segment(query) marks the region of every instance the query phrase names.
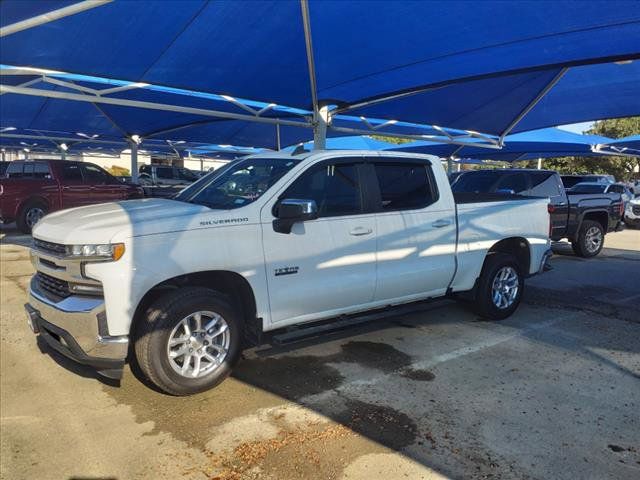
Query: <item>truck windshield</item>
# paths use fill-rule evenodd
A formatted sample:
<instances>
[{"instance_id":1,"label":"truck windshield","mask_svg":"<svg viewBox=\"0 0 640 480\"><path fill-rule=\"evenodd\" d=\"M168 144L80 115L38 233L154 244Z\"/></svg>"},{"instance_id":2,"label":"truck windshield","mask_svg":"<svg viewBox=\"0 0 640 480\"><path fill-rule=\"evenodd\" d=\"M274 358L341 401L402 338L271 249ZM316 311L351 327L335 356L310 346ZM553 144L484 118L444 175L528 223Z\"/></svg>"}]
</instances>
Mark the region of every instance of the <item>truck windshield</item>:
<instances>
[{"instance_id":1,"label":"truck windshield","mask_svg":"<svg viewBox=\"0 0 640 480\"><path fill-rule=\"evenodd\" d=\"M239 161L235 161L203 177L180 193L173 199L202 205L215 209L235 209L252 203L261 196L286 173L301 161L289 158L248 158Z\"/></svg>"}]
</instances>

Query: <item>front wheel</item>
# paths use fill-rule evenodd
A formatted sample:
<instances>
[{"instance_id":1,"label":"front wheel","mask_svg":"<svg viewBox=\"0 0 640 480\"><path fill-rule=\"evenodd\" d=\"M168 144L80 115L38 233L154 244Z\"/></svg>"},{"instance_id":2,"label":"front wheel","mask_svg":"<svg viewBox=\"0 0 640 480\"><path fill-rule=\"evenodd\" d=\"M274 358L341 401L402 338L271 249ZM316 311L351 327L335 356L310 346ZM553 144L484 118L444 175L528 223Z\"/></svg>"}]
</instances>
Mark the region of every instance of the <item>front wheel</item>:
<instances>
[{"instance_id":1,"label":"front wheel","mask_svg":"<svg viewBox=\"0 0 640 480\"><path fill-rule=\"evenodd\" d=\"M598 255L604 246L604 238L605 234L602 225L598 222L590 220L585 220L582 223L576 239L572 243L572 248L575 254L584 258L589 258Z\"/></svg>"},{"instance_id":2,"label":"front wheel","mask_svg":"<svg viewBox=\"0 0 640 480\"><path fill-rule=\"evenodd\" d=\"M18 229L23 233L30 234L33 228L46 214L48 210L47 205L41 201L37 200L33 200L28 202L27 202L21 210L16 221Z\"/></svg>"},{"instance_id":3,"label":"front wheel","mask_svg":"<svg viewBox=\"0 0 640 480\"><path fill-rule=\"evenodd\" d=\"M209 289L198 287L186 287L174 291L154 302L149 308L137 327L135 334L135 354L138 365L147 378L160 389L168 394L180 396L193 394L213 388L221 382L229 375L241 352L241 338L240 317L224 295Z\"/></svg>"},{"instance_id":4,"label":"front wheel","mask_svg":"<svg viewBox=\"0 0 640 480\"><path fill-rule=\"evenodd\" d=\"M524 280L515 256L503 253L492 253L486 258L481 275L478 282L475 299L475 310L481 317L496 320L505 319L515 312L521 300L524 288Z\"/></svg>"}]
</instances>

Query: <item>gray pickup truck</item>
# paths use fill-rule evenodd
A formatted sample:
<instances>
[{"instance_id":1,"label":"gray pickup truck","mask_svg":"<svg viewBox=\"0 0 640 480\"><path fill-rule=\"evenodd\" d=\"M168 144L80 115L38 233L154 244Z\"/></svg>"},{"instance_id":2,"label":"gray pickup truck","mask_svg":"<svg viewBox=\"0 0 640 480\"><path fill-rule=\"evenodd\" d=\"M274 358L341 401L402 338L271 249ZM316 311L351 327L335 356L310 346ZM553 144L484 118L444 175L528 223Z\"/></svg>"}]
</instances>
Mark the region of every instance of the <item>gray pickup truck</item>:
<instances>
[{"instance_id":1,"label":"gray pickup truck","mask_svg":"<svg viewBox=\"0 0 640 480\"><path fill-rule=\"evenodd\" d=\"M494 194L546 197L550 198L548 210L551 216L551 239L557 241L565 238L569 240L576 255L587 258L598 255L604 246L604 237L607 233L621 229L624 210L624 203L619 193L598 193L580 194L566 191L560 176L557 172L549 170L517 169L493 169L491 170L475 170L462 173L453 180L452 189L454 193L496 193Z\"/></svg>"},{"instance_id":2,"label":"gray pickup truck","mask_svg":"<svg viewBox=\"0 0 640 480\"><path fill-rule=\"evenodd\" d=\"M141 166L139 172L138 183L144 188L145 196L152 197L169 198L174 196L181 190L195 181L200 177L194 172L185 168L175 166L150 164Z\"/></svg>"}]
</instances>

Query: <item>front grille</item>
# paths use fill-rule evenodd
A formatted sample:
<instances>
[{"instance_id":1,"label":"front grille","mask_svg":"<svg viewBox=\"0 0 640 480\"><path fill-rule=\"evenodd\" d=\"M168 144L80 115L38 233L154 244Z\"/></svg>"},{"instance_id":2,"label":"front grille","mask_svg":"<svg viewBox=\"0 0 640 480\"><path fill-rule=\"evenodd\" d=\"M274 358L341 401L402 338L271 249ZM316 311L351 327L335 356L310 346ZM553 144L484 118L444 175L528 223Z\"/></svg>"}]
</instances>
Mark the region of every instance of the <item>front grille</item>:
<instances>
[{"instance_id":1,"label":"front grille","mask_svg":"<svg viewBox=\"0 0 640 480\"><path fill-rule=\"evenodd\" d=\"M68 282L59 279L45 274L41 272L37 272L36 276L39 287L47 293L59 299L66 298L71 295Z\"/></svg>"},{"instance_id":2,"label":"front grille","mask_svg":"<svg viewBox=\"0 0 640 480\"><path fill-rule=\"evenodd\" d=\"M36 249L49 253L56 255L66 255L66 247L65 245L49 242L44 241L33 237L33 244Z\"/></svg>"},{"instance_id":3,"label":"front grille","mask_svg":"<svg viewBox=\"0 0 640 480\"><path fill-rule=\"evenodd\" d=\"M634 215L640 215L640 205L632 205L632 211Z\"/></svg>"}]
</instances>

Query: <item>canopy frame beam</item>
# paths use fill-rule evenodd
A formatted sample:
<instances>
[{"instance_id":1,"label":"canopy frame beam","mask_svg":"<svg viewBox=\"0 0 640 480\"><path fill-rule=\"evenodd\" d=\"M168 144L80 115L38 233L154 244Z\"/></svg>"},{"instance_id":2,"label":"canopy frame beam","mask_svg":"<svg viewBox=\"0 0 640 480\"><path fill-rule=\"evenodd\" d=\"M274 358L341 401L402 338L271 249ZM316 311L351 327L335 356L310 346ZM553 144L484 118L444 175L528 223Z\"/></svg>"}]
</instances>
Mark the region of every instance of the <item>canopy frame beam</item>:
<instances>
[{"instance_id":1,"label":"canopy frame beam","mask_svg":"<svg viewBox=\"0 0 640 480\"><path fill-rule=\"evenodd\" d=\"M314 149L318 150L325 149L326 145L326 137L327 127L331 122L331 116L327 106L321 107L319 103L314 54L313 50L310 15L308 0L301 0L301 9L306 51L312 103L313 117L314 141Z\"/></svg>"},{"instance_id":2,"label":"canopy frame beam","mask_svg":"<svg viewBox=\"0 0 640 480\"><path fill-rule=\"evenodd\" d=\"M328 129L338 132L360 135L367 135L376 134L386 136L415 140L430 141L440 143L464 146L477 147L500 150L502 148L494 139L489 143L485 143L464 141L479 137L470 135L453 136L450 138L433 135L423 134L424 135L416 134L388 133L333 125L329 125Z\"/></svg>"},{"instance_id":3,"label":"canopy frame beam","mask_svg":"<svg viewBox=\"0 0 640 480\"><path fill-rule=\"evenodd\" d=\"M501 134L499 138L499 141L502 146L505 138L518 124L555 86L559 82L569 69L569 67L563 67L551 80L536 96L512 121Z\"/></svg>"},{"instance_id":4,"label":"canopy frame beam","mask_svg":"<svg viewBox=\"0 0 640 480\"><path fill-rule=\"evenodd\" d=\"M58 99L80 101L92 103L108 104L117 106L132 107L153 110L157 110L183 113L234 120L250 121L271 124L277 124L293 126L304 128L313 128L313 125L307 121L289 120L278 118L261 117L253 115L248 115L200 108L179 106L179 105L107 97L91 94L78 94L67 92L62 92L26 87L19 87L8 85L0 85L0 93L10 93L51 98Z\"/></svg>"},{"instance_id":5,"label":"canopy frame beam","mask_svg":"<svg viewBox=\"0 0 640 480\"><path fill-rule=\"evenodd\" d=\"M0 29L0 38L25 30L51 22L95 8L111 2L114 0L85 0L80 2L30 18L8 25Z\"/></svg>"}]
</instances>

